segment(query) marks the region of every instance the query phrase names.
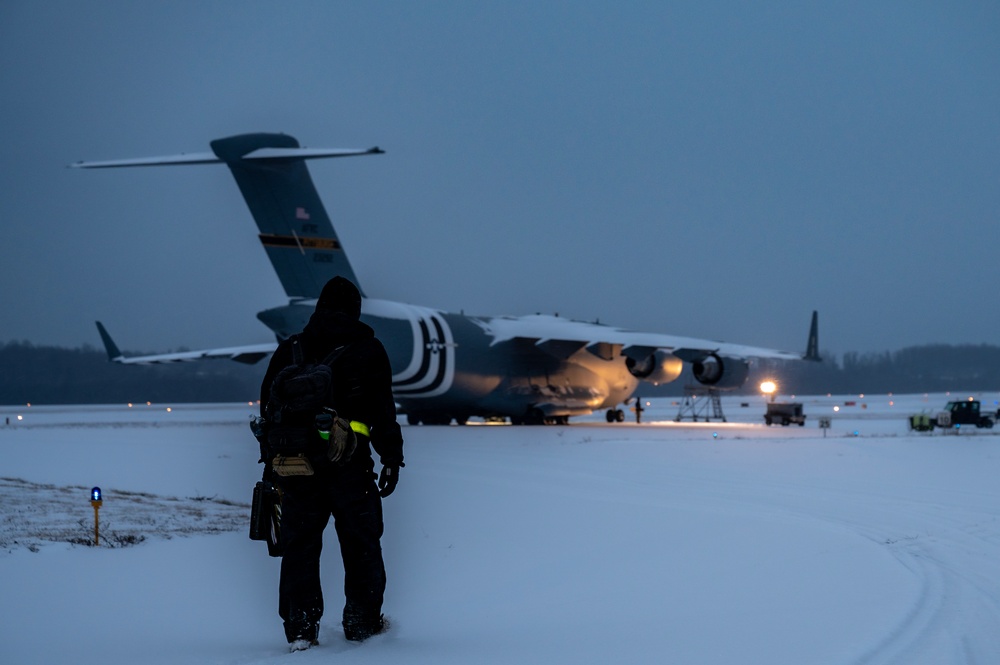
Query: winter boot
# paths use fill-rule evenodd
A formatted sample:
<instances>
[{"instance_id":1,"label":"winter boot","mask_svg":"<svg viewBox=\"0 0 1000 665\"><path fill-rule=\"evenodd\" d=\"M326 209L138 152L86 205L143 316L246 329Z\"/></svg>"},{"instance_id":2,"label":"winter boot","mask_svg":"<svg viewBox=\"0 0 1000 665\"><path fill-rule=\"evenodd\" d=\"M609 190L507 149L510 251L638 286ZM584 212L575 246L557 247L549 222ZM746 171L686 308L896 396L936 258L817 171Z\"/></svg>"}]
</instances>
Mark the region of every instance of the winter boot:
<instances>
[{"instance_id":1,"label":"winter boot","mask_svg":"<svg viewBox=\"0 0 1000 665\"><path fill-rule=\"evenodd\" d=\"M299 651L303 651L308 649L312 646L318 646L318 640L297 639L289 644L289 651L292 653Z\"/></svg>"},{"instance_id":2,"label":"winter boot","mask_svg":"<svg viewBox=\"0 0 1000 665\"><path fill-rule=\"evenodd\" d=\"M346 640L361 642L371 637L386 632L390 626L389 621L382 614L375 622L367 622L354 617L349 620L345 620L343 624Z\"/></svg>"}]
</instances>

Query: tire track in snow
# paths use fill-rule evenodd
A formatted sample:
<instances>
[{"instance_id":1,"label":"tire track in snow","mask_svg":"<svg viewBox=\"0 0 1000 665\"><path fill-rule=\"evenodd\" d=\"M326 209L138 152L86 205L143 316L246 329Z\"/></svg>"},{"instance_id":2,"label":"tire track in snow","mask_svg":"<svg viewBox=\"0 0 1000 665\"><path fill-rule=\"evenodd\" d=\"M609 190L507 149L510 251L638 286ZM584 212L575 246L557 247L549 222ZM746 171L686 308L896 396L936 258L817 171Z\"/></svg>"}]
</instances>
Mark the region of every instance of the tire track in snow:
<instances>
[{"instance_id":1,"label":"tire track in snow","mask_svg":"<svg viewBox=\"0 0 1000 665\"><path fill-rule=\"evenodd\" d=\"M920 582L920 592L915 603L888 635L852 661L858 665L938 665L942 663L989 664L1000 662L1000 584L995 573L1000 554L1000 524L995 515L972 503L987 504L986 497L956 491L952 501L903 499L880 492L841 488L817 488L795 483L772 484L766 488L746 481L742 486L744 507L747 501L805 519L812 519L844 528L888 548L889 553ZM808 508L795 503L791 498L810 497ZM775 501L775 492L788 495L789 501Z\"/></svg>"}]
</instances>

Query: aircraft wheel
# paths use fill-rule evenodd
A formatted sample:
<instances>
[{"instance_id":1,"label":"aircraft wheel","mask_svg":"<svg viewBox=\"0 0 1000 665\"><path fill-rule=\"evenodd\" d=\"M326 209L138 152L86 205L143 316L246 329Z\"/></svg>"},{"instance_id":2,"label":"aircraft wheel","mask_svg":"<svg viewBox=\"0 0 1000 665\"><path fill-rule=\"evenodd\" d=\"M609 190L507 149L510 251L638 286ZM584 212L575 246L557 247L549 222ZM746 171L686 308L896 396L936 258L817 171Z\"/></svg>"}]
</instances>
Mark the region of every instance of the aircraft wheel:
<instances>
[{"instance_id":1,"label":"aircraft wheel","mask_svg":"<svg viewBox=\"0 0 1000 665\"><path fill-rule=\"evenodd\" d=\"M618 409L616 410L615 411L615 420L618 422L624 422L625 418L625 414L623 410L619 409Z\"/></svg>"},{"instance_id":2,"label":"aircraft wheel","mask_svg":"<svg viewBox=\"0 0 1000 665\"><path fill-rule=\"evenodd\" d=\"M543 412L539 409L533 408L528 411L524 421L527 425L541 425L546 424L546 419Z\"/></svg>"},{"instance_id":3,"label":"aircraft wheel","mask_svg":"<svg viewBox=\"0 0 1000 665\"><path fill-rule=\"evenodd\" d=\"M608 409L606 413L606 419L608 423L616 422L615 421L616 417L614 409Z\"/></svg>"},{"instance_id":4,"label":"aircraft wheel","mask_svg":"<svg viewBox=\"0 0 1000 665\"><path fill-rule=\"evenodd\" d=\"M531 408L522 416L517 417L511 416L511 424L516 425L539 425L548 424L543 412L539 409L535 408Z\"/></svg>"}]
</instances>

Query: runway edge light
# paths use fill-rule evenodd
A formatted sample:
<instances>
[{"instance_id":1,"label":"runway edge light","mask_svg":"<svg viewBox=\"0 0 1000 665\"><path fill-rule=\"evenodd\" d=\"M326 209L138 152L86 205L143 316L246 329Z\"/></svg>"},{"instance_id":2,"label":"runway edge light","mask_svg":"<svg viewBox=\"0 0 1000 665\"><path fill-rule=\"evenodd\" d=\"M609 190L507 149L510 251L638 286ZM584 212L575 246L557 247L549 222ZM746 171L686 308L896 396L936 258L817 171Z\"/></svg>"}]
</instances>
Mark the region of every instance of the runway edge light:
<instances>
[{"instance_id":1,"label":"runway edge light","mask_svg":"<svg viewBox=\"0 0 1000 665\"><path fill-rule=\"evenodd\" d=\"M99 547L99 510L102 505L102 493L100 488L95 486L91 489L90 496L90 501L94 511L94 546Z\"/></svg>"}]
</instances>

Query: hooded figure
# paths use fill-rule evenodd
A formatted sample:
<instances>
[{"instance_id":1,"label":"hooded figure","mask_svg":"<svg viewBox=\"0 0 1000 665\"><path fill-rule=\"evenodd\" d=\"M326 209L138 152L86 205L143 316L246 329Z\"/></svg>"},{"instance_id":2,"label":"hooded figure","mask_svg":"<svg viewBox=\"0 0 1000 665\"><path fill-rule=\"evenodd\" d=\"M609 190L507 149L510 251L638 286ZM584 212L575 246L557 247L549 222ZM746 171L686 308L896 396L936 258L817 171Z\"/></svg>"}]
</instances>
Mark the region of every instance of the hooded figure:
<instances>
[{"instance_id":1,"label":"hooded figure","mask_svg":"<svg viewBox=\"0 0 1000 665\"><path fill-rule=\"evenodd\" d=\"M292 343L299 343L306 363L320 363L339 347L344 348L331 363L334 378L327 405L348 421L357 434L358 446L346 464L313 459L314 475L271 478L281 491L282 521L280 543L283 550L279 588L279 614L283 620L286 637L293 651L317 644L323 600L319 574L323 532L332 514L345 567L345 603L342 626L348 640L360 641L385 630L387 625L381 611L386 579L380 544L383 527L381 499L393 493L403 461L402 441L391 390L391 370L387 354L371 328L360 321L361 295L354 283L338 275L324 286L313 313L302 333L281 342L272 357L261 386L261 415L265 414L272 383L280 371L293 363ZM378 455L382 468L376 486L372 448Z\"/></svg>"},{"instance_id":2,"label":"hooded figure","mask_svg":"<svg viewBox=\"0 0 1000 665\"><path fill-rule=\"evenodd\" d=\"M361 307L361 294L355 285L348 279L338 276L328 281L321 293L316 305L316 311L325 310L342 313L356 320L360 319Z\"/></svg>"}]
</instances>

